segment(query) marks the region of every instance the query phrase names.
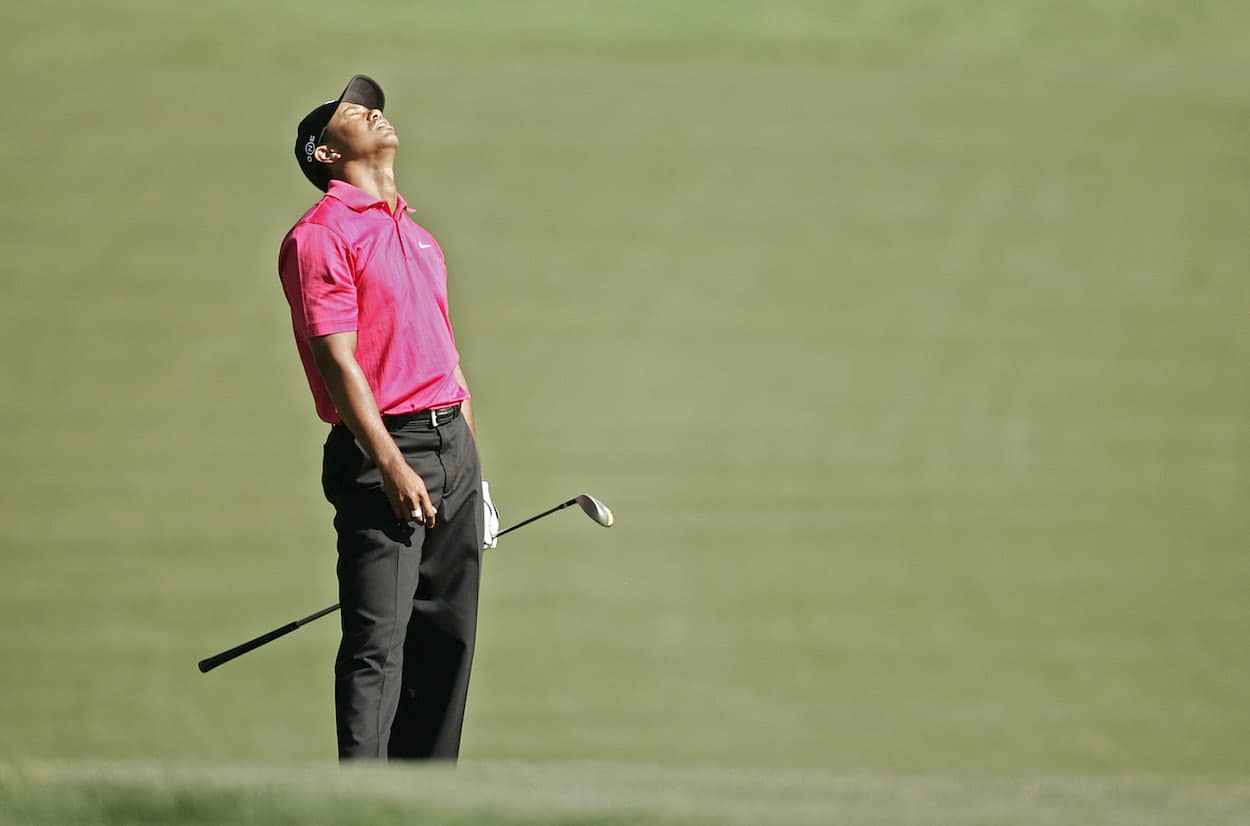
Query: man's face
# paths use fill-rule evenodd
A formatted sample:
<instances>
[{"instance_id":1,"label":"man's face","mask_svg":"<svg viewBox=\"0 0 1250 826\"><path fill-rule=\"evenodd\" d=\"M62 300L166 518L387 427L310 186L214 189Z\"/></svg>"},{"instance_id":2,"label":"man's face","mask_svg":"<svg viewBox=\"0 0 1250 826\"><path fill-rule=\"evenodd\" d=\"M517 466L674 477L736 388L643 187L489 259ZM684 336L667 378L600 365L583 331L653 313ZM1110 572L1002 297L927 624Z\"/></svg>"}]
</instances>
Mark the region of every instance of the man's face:
<instances>
[{"instance_id":1,"label":"man's face","mask_svg":"<svg viewBox=\"0 0 1250 826\"><path fill-rule=\"evenodd\" d=\"M326 128L322 143L331 147L346 159L368 158L381 150L395 150L399 143L395 129L378 109L369 109L364 105L345 101L339 105Z\"/></svg>"}]
</instances>

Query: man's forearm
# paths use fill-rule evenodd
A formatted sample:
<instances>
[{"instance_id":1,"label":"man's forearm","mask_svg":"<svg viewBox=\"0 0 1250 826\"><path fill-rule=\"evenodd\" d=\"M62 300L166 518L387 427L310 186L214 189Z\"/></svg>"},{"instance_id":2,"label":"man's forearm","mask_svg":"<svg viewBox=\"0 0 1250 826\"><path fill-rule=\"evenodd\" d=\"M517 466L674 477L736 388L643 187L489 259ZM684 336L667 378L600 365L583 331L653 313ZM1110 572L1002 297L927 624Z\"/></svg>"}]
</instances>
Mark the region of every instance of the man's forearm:
<instances>
[{"instance_id":1,"label":"man's forearm","mask_svg":"<svg viewBox=\"0 0 1250 826\"><path fill-rule=\"evenodd\" d=\"M461 411L471 432L476 439L476 435L475 423L472 410L471 399L466 398L461 404ZM469 386L466 378L460 366L458 364L455 369L455 375L458 382L463 389L469 392Z\"/></svg>"},{"instance_id":2,"label":"man's forearm","mask_svg":"<svg viewBox=\"0 0 1250 826\"><path fill-rule=\"evenodd\" d=\"M471 400L466 398L461 404L461 411L471 432L476 439L476 432L472 409Z\"/></svg>"},{"instance_id":3,"label":"man's forearm","mask_svg":"<svg viewBox=\"0 0 1250 826\"><path fill-rule=\"evenodd\" d=\"M362 370L354 358L349 360L336 359L318 366L328 391L343 421L375 463L382 468L406 461L385 427L375 398Z\"/></svg>"},{"instance_id":4,"label":"man's forearm","mask_svg":"<svg viewBox=\"0 0 1250 826\"><path fill-rule=\"evenodd\" d=\"M461 411L472 434L476 442L477 437L476 430L471 401L468 397L461 404ZM469 386L466 378L459 364L457 364L455 371L455 375L460 386L470 393ZM483 470L482 475L484 480L485 475Z\"/></svg>"}]
</instances>

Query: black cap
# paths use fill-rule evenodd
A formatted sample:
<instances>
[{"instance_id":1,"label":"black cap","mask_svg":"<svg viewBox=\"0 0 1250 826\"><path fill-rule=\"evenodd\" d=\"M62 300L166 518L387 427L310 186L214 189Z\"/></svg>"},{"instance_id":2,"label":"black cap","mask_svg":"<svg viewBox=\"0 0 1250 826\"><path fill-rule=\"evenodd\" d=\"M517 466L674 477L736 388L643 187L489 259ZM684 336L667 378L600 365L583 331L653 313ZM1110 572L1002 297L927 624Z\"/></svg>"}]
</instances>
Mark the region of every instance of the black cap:
<instances>
[{"instance_id":1,"label":"black cap","mask_svg":"<svg viewBox=\"0 0 1250 826\"><path fill-rule=\"evenodd\" d=\"M361 104L371 109L384 110L385 95L376 81L364 74L354 75L337 100L328 101L315 108L300 122L294 149L295 155L302 171L308 180L324 192L329 188L330 172L328 165L317 161L314 156L315 148L323 142L324 130L338 107L344 101Z\"/></svg>"}]
</instances>

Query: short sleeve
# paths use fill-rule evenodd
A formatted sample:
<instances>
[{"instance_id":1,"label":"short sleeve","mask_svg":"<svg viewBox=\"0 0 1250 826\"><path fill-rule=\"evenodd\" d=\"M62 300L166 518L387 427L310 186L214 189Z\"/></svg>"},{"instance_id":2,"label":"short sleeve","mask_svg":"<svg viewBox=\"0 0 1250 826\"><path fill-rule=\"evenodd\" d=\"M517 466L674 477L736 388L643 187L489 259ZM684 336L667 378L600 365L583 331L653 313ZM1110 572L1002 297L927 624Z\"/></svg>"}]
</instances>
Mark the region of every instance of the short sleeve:
<instances>
[{"instance_id":1,"label":"short sleeve","mask_svg":"<svg viewBox=\"0 0 1250 826\"><path fill-rule=\"evenodd\" d=\"M301 224L294 229L285 241L279 256L279 273L292 313L293 323L298 336L309 338L357 330L357 300L355 280L352 271L350 250L338 234L319 224Z\"/></svg>"}]
</instances>

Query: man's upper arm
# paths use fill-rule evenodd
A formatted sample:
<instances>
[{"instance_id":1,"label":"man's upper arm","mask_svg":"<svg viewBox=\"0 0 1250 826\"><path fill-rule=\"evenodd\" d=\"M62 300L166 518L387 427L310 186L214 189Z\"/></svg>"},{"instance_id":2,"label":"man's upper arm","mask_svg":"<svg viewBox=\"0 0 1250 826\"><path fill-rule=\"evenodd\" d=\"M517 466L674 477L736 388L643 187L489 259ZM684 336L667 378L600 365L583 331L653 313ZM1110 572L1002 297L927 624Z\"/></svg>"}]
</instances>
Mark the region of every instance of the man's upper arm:
<instances>
[{"instance_id":1,"label":"man's upper arm","mask_svg":"<svg viewBox=\"0 0 1250 826\"><path fill-rule=\"evenodd\" d=\"M357 301L355 280L351 264L351 252L345 241L335 232L319 224L301 224L295 228L287 239L280 254L279 273L291 309L294 325L300 337L309 338L357 330Z\"/></svg>"}]
</instances>

